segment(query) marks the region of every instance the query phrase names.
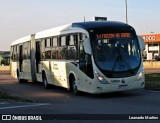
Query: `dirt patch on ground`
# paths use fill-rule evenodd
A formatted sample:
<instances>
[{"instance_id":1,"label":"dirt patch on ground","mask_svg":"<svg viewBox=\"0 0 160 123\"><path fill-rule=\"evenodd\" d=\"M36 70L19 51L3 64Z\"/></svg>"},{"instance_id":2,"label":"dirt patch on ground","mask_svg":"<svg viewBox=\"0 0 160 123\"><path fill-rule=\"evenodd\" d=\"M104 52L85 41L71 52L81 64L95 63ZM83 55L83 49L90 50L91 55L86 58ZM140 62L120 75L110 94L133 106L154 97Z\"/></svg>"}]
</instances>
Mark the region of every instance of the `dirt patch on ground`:
<instances>
[{"instance_id":1,"label":"dirt patch on ground","mask_svg":"<svg viewBox=\"0 0 160 123\"><path fill-rule=\"evenodd\" d=\"M10 66L0 66L0 71L10 71Z\"/></svg>"}]
</instances>

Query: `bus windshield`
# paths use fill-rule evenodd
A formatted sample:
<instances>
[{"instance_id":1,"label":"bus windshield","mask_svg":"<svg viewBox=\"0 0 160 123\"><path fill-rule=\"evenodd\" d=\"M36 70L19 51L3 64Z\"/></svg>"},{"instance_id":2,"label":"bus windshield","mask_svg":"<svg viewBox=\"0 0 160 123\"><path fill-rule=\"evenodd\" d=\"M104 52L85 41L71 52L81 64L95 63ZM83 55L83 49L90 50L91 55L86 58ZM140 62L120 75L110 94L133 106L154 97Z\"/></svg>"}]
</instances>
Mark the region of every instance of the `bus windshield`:
<instances>
[{"instance_id":1,"label":"bus windshield","mask_svg":"<svg viewBox=\"0 0 160 123\"><path fill-rule=\"evenodd\" d=\"M126 71L131 72L135 69L140 65L141 59L140 51L138 43L136 36L134 37L131 36L130 33L119 33L114 34L113 33L111 34L100 34L96 35L94 40L93 41L93 49L94 59L98 67L103 71L108 72L106 71L117 72L121 72ZM117 38L116 35L116 34L117 34Z\"/></svg>"}]
</instances>

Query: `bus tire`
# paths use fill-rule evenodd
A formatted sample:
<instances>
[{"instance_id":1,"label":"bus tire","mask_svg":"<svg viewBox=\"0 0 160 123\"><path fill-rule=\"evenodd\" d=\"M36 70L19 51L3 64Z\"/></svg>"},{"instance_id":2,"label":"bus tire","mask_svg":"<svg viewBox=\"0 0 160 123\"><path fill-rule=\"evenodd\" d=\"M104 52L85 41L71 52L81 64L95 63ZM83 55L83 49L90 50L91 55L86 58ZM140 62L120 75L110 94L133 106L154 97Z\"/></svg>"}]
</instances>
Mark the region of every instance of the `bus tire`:
<instances>
[{"instance_id":1,"label":"bus tire","mask_svg":"<svg viewBox=\"0 0 160 123\"><path fill-rule=\"evenodd\" d=\"M46 89L49 89L49 86L47 78L45 73L42 74L43 84Z\"/></svg>"},{"instance_id":2,"label":"bus tire","mask_svg":"<svg viewBox=\"0 0 160 123\"><path fill-rule=\"evenodd\" d=\"M72 75L71 79L70 77L71 83L70 87L71 85L71 91L72 91L74 95L79 95L79 91L78 91L75 77Z\"/></svg>"},{"instance_id":3,"label":"bus tire","mask_svg":"<svg viewBox=\"0 0 160 123\"><path fill-rule=\"evenodd\" d=\"M18 83L27 83L28 81L29 80L25 80L20 78L20 74L18 70L17 71L17 75Z\"/></svg>"}]
</instances>

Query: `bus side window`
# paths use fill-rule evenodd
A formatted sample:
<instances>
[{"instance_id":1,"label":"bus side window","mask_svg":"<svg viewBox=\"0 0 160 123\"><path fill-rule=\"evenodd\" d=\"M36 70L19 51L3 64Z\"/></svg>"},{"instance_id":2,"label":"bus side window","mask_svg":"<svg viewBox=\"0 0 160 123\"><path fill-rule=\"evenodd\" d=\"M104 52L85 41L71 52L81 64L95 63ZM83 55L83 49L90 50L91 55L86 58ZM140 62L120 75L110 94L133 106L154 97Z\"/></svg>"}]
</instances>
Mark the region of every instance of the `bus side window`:
<instances>
[{"instance_id":1,"label":"bus side window","mask_svg":"<svg viewBox=\"0 0 160 123\"><path fill-rule=\"evenodd\" d=\"M85 61L85 53L83 43L83 41L80 41L79 44L79 60L81 61Z\"/></svg>"},{"instance_id":2,"label":"bus side window","mask_svg":"<svg viewBox=\"0 0 160 123\"><path fill-rule=\"evenodd\" d=\"M19 54L18 45L16 45L16 59L14 60L18 61L19 59Z\"/></svg>"},{"instance_id":3,"label":"bus side window","mask_svg":"<svg viewBox=\"0 0 160 123\"><path fill-rule=\"evenodd\" d=\"M69 35L68 38L68 42L67 40L68 44L68 59L76 59L77 57L77 45L76 47L77 43L77 42L75 38L74 39L74 35Z\"/></svg>"},{"instance_id":4,"label":"bus side window","mask_svg":"<svg viewBox=\"0 0 160 123\"><path fill-rule=\"evenodd\" d=\"M13 61L18 61L19 57L18 59L18 45L14 45L16 46L13 46Z\"/></svg>"},{"instance_id":5,"label":"bus side window","mask_svg":"<svg viewBox=\"0 0 160 123\"><path fill-rule=\"evenodd\" d=\"M29 42L25 42L23 45L23 56L24 60L27 60L28 58L28 48Z\"/></svg>"},{"instance_id":6,"label":"bus side window","mask_svg":"<svg viewBox=\"0 0 160 123\"><path fill-rule=\"evenodd\" d=\"M85 73L87 73L86 68L85 54L83 43L83 41L79 41L79 69L83 71Z\"/></svg>"},{"instance_id":7,"label":"bus side window","mask_svg":"<svg viewBox=\"0 0 160 123\"><path fill-rule=\"evenodd\" d=\"M15 61L15 46L13 46L13 61Z\"/></svg>"},{"instance_id":8,"label":"bus side window","mask_svg":"<svg viewBox=\"0 0 160 123\"><path fill-rule=\"evenodd\" d=\"M11 59L13 62L13 46L11 46L11 51L10 56L11 54Z\"/></svg>"},{"instance_id":9,"label":"bus side window","mask_svg":"<svg viewBox=\"0 0 160 123\"><path fill-rule=\"evenodd\" d=\"M85 35L81 33L79 33L78 37L79 37L78 41L79 39L79 60L81 61L85 61L85 52L83 42L85 38Z\"/></svg>"},{"instance_id":10,"label":"bus side window","mask_svg":"<svg viewBox=\"0 0 160 123\"><path fill-rule=\"evenodd\" d=\"M55 37L51 40L53 41L52 44L53 45L52 50L52 59L58 59L58 39L59 38Z\"/></svg>"},{"instance_id":11,"label":"bus side window","mask_svg":"<svg viewBox=\"0 0 160 123\"><path fill-rule=\"evenodd\" d=\"M87 37L85 34L81 33L79 33L79 39L80 41L84 41Z\"/></svg>"},{"instance_id":12,"label":"bus side window","mask_svg":"<svg viewBox=\"0 0 160 123\"><path fill-rule=\"evenodd\" d=\"M67 51L66 40L66 36L63 36L59 38L59 54L58 52L59 59L67 59Z\"/></svg>"},{"instance_id":13,"label":"bus side window","mask_svg":"<svg viewBox=\"0 0 160 123\"><path fill-rule=\"evenodd\" d=\"M46 40L45 38L45 59L51 59L51 38L47 38Z\"/></svg>"}]
</instances>

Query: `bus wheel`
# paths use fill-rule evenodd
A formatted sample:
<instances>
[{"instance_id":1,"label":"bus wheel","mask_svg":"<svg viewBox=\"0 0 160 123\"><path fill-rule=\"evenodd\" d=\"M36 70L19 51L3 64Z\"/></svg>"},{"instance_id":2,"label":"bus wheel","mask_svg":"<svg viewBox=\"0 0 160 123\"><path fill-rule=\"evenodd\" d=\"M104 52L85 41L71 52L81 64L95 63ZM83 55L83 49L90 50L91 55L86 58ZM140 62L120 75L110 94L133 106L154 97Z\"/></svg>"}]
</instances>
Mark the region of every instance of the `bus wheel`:
<instances>
[{"instance_id":1,"label":"bus wheel","mask_svg":"<svg viewBox=\"0 0 160 123\"><path fill-rule=\"evenodd\" d=\"M48 89L49 89L49 86L47 78L45 72L43 75L43 83L45 88Z\"/></svg>"},{"instance_id":2,"label":"bus wheel","mask_svg":"<svg viewBox=\"0 0 160 123\"><path fill-rule=\"evenodd\" d=\"M75 77L73 77L71 83L72 88L71 86L71 88L73 92L74 95L78 95L79 93L78 89L77 88L76 80Z\"/></svg>"},{"instance_id":3,"label":"bus wheel","mask_svg":"<svg viewBox=\"0 0 160 123\"><path fill-rule=\"evenodd\" d=\"M25 83L29 81L27 80L21 79L20 76L20 74L17 70L17 78L19 83Z\"/></svg>"}]
</instances>

